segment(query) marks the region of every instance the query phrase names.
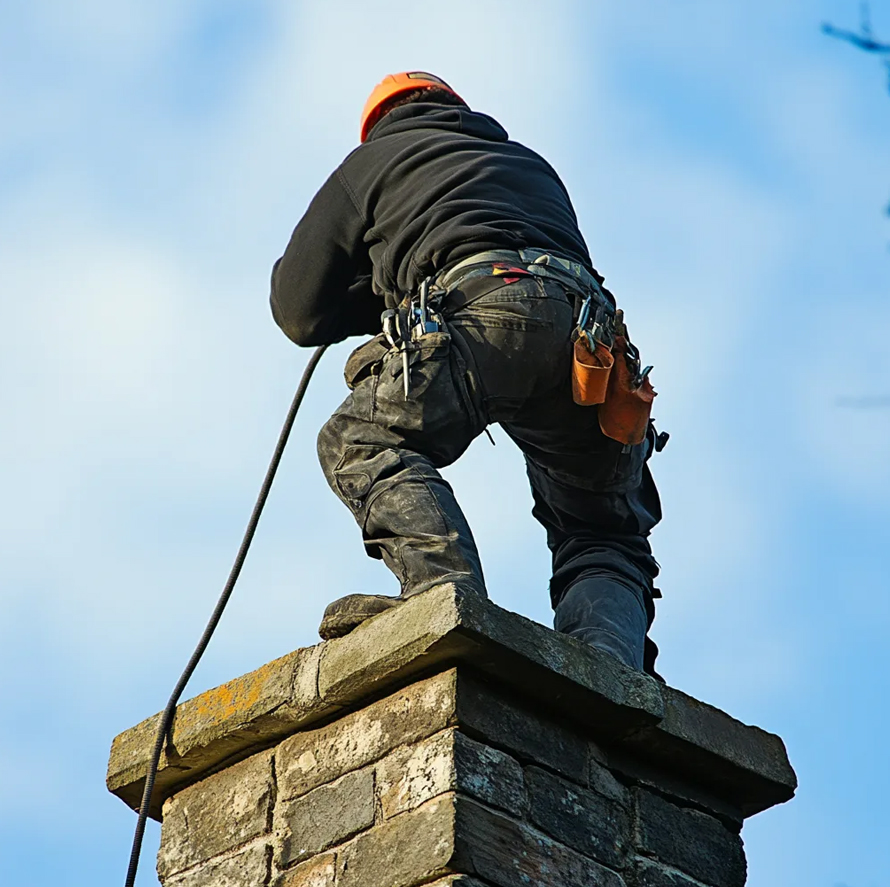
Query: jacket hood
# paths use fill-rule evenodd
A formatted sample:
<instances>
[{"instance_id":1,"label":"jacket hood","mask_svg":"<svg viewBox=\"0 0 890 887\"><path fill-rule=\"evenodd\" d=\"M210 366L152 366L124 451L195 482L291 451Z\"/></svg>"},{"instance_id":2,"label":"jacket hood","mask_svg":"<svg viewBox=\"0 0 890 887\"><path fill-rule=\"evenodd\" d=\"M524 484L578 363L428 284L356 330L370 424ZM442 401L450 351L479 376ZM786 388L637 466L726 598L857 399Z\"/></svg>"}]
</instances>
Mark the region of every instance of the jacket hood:
<instances>
[{"instance_id":1,"label":"jacket hood","mask_svg":"<svg viewBox=\"0 0 890 887\"><path fill-rule=\"evenodd\" d=\"M421 129L433 129L456 132L492 141L502 142L507 141L509 137L505 129L493 118L483 113L464 108L421 102L416 102L395 109L387 114L371 129L367 141L371 141L390 134Z\"/></svg>"}]
</instances>

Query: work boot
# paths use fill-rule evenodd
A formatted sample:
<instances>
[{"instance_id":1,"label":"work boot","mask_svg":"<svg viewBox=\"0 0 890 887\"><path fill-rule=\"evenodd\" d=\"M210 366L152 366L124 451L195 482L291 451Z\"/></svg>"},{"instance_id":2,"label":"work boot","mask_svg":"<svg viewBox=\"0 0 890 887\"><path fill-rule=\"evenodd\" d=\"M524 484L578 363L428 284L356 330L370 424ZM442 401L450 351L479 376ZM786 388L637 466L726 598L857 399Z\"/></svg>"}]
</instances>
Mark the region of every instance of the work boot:
<instances>
[{"instance_id":1,"label":"work boot","mask_svg":"<svg viewBox=\"0 0 890 887\"><path fill-rule=\"evenodd\" d=\"M487 594L483 587L474 581L462 578L458 581L446 579L412 594L395 596L356 594L347 595L332 602L325 610L319 629L319 634L323 641L344 636L367 620L400 605L414 595L447 585L453 586L455 590L478 595L481 599L487 598Z\"/></svg>"},{"instance_id":2,"label":"work boot","mask_svg":"<svg viewBox=\"0 0 890 887\"><path fill-rule=\"evenodd\" d=\"M642 590L610 576L583 577L568 589L556 608L554 622L556 630L578 639L617 658L626 665L640 671L644 669L644 647L648 624Z\"/></svg>"},{"instance_id":3,"label":"work boot","mask_svg":"<svg viewBox=\"0 0 890 887\"><path fill-rule=\"evenodd\" d=\"M395 607L404 602L405 598L370 594L350 594L335 600L326 607L319 629L319 635L324 640L342 637L349 633L366 620Z\"/></svg>"}]
</instances>

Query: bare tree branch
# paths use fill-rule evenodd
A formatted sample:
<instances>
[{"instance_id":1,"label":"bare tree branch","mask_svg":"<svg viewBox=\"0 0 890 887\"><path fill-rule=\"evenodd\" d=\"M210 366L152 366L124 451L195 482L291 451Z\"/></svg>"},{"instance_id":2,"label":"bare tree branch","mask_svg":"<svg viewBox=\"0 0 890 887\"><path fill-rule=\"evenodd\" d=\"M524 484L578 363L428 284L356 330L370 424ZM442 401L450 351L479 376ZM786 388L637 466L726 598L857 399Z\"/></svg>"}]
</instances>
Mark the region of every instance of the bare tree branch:
<instances>
[{"instance_id":1,"label":"bare tree branch","mask_svg":"<svg viewBox=\"0 0 890 887\"><path fill-rule=\"evenodd\" d=\"M860 27L859 32L838 28L827 22L822 22L822 32L829 36L846 41L861 50L883 57L883 63L888 73L888 90L890 90L890 43L883 42L875 38L871 27L870 8L868 2L862 2L860 6Z\"/></svg>"},{"instance_id":2,"label":"bare tree branch","mask_svg":"<svg viewBox=\"0 0 890 887\"><path fill-rule=\"evenodd\" d=\"M890 93L890 43L883 42L875 37L872 29L870 7L869 2L860 2L860 25L858 33L853 31L836 27L830 23L824 21L821 26L822 32L831 37L845 41L861 50L880 57L887 74L887 88ZM886 214L890 217L890 203L885 210Z\"/></svg>"}]
</instances>

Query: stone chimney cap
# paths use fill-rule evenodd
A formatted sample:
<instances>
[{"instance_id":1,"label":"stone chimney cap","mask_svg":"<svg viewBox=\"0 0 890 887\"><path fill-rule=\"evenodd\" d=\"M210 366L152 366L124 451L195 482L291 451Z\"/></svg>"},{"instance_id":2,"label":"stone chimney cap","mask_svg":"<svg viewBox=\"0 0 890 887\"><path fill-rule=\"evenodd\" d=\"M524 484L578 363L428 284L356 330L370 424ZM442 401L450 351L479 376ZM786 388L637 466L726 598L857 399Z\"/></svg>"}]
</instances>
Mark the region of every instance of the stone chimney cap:
<instances>
[{"instance_id":1,"label":"stone chimney cap","mask_svg":"<svg viewBox=\"0 0 890 887\"><path fill-rule=\"evenodd\" d=\"M797 782L780 737L740 722L725 713L627 667L608 655L448 584L422 594L360 626L348 636L294 652L178 706L172 740L161 760L151 815L159 820L162 802L185 787L312 724L334 717L345 708L356 708L421 676L459 665L519 691L538 706L581 725L620 763L622 757L680 774L748 816L792 798ZM108 789L134 809L138 807L160 713L117 736L112 745L107 776Z\"/></svg>"}]
</instances>

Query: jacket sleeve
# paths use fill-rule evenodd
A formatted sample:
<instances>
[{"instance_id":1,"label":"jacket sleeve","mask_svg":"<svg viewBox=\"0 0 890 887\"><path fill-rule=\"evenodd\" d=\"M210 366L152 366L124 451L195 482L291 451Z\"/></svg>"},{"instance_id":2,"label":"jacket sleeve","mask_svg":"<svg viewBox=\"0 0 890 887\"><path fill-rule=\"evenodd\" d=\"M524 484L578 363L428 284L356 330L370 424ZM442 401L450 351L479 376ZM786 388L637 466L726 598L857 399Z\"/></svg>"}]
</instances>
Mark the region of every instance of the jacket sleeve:
<instances>
[{"instance_id":1,"label":"jacket sleeve","mask_svg":"<svg viewBox=\"0 0 890 887\"><path fill-rule=\"evenodd\" d=\"M339 342L349 336L379 332L383 299L375 295L371 288L372 267L364 237L365 222L347 191L338 168L321 188L297 226L283 255L273 266L270 299L273 317L285 334L298 345L309 346Z\"/></svg>"}]
</instances>

